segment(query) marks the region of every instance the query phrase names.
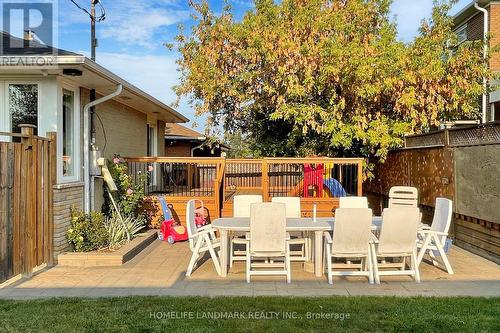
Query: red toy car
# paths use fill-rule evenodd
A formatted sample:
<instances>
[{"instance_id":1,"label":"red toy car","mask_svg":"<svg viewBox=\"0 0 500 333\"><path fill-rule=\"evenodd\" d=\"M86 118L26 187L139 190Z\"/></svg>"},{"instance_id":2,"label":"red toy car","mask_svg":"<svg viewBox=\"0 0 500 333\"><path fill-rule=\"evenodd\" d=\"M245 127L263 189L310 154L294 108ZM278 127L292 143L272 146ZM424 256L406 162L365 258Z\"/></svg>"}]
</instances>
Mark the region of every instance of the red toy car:
<instances>
[{"instance_id":1,"label":"red toy car","mask_svg":"<svg viewBox=\"0 0 500 333\"><path fill-rule=\"evenodd\" d=\"M160 233L162 240L166 241L171 244L180 241L184 241L188 239L188 234L187 229L183 226L178 224L173 218L169 208L168 207L167 203L163 197L158 197L163 211L164 221L161 226Z\"/></svg>"}]
</instances>

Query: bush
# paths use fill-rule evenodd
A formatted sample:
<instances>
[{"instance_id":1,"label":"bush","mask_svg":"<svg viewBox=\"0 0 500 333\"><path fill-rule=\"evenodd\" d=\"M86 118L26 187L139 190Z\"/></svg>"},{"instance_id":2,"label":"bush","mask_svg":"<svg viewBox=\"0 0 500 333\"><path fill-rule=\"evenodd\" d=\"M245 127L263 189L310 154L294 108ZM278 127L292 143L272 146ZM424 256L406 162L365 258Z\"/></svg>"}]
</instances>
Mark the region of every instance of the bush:
<instances>
[{"instance_id":1,"label":"bush","mask_svg":"<svg viewBox=\"0 0 500 333\"><path fill-rule=\"evenodd\" d=\"M97 212L91 212L90 214L86 214L83 212L72 209L71 216L71 226L67 233L67 237L68 241L73 247L76 252L86 252L101 249L105 247L109 244L109 235L104 223L104 214Z\"/></svg>"},{"instance_id":2,"label":"bush","mask_svg":"<svg viewBox=\"0 0 500 333\"><path fill-rule=\"evenodd\" d=\"M117 155L116 155L112 160L108 161L108 168L118 189L116 193L113 194L122 215L130 216L131 215L137 216L143 202L145 194L145 187L149 180L152 169L149 165L146 172L138 171L136 177L131 177L128 172L128 166L124 159ZM108 206L106 210L108 216L112 216L112 208L106 193L105 194L105 204ZM106 186L106 191L108 190Z\"/></svg>"},{"instance_id":3,"label":"bush","mask_svg":"<svg viewBox=\"0 0 500 333\"><path fill-rule=\"evenodd\" d=\"M106 218L105 224L108 232L109 238L109 248L116 248L123 244L127 241L127 230L131 240L132 239L135 238L139 233L146 225L146 219L142 216L136 217L132 215L123 217L123 223L115 213L111 218Z\"/></svg>"}]
</instances>

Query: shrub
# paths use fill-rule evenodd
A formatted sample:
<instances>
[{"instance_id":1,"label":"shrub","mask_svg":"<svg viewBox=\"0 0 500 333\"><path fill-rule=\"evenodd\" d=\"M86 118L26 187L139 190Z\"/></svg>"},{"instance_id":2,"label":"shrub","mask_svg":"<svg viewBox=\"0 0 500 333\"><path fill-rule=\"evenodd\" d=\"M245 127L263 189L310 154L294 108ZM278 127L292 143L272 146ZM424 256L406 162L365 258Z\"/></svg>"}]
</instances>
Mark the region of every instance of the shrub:
<instances>
[{"instance_id":1,"label":"shrub","mask_svg":"<svg viewBox=\"0 0 500 333\"><path fill-rule=\"evenodd\" d=\"M67 237L68 241L73 247L76 252L86 252L101 249L107 246L109 237L108 232L104 224L104 214L97 212L92 212L89 214L72 209L71 214L71 226L67 233Z\"/></svg>"},{"instance_id":2,"label":"shrub","mask_svg":"<svg viewBox=\"0 0 500 333\"><path fill-rule=\"evenodd\" d=\"M137 177L129 177L127 163L120 156L116 155L112 160L108 161L108 168L118 189L118 190L114 195L121 213L125 216L137 216L138 212L142 205L145 194L145 187L149 180L151 170L153 169L150 165L147 172L138 171ZM112 208L106 194L105 200L107 205L107 215L111 217Z\"/></svg>"},{"instance_id":3,"label":"shrub","mask_svg":"<svg viewBox=\"0 0 500 333\"><path fill-rule=\"evenodd\" d=\"M141 230L145 228L146 224L146 219L142 216L136 217L132 215L123 217L123 223L115 213L113 216L106 219L105 225L108 232L109 238L109 248L116 248L123 244L127 241L127 230L131 240L132 239L135 238Z\"/></svg>"}]
</instances>

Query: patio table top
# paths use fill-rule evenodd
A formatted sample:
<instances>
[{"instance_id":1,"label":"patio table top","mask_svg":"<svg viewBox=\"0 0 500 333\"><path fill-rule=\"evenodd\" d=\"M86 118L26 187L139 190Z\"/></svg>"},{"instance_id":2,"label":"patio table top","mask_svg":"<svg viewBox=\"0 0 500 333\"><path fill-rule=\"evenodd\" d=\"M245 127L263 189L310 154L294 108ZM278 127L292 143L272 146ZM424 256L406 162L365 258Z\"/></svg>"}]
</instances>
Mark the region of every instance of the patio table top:
<instances>
[{"instance_id":1,"label":"patio table top","mask_svg":"<svg viewBox=\"0 0 500 333\"><path fill-rule=\"evenodd\" d=\"M315 222L312 218L287 218L287 222L286 231L329 231L333 230L335 219L334 217L318 217ZM212 227L220 230L243 231L250 231L250 218L246 217L230 217L228 218L218 218L212 222ZM383 219L379 216L373 216L372 223L372 227L376 229L380 228Z\"/></svg>"}]
</instances>

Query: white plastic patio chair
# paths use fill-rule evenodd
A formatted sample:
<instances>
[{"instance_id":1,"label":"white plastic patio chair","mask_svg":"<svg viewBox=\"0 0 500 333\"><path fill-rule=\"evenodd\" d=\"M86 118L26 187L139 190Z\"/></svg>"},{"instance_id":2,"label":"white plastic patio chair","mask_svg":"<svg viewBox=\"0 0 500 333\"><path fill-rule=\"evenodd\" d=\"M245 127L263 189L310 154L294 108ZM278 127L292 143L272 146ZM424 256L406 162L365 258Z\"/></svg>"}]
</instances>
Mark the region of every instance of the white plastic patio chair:
<instances>
[{"instance_id":1,"label":"white plastic patio chair","mask_svg":"<svg viewBox=\"0 0 500 333\"><path fill-rule=\"evenodd\" d=\"M262 203L263 199L261 195L236 195L233 199L233 217L250 217L250 208L251 204L256 203ZM237 247L245 247L246 245L245 235L240 233L236 233L230 236L230 256L229 260L230 268L233 267L233 261L246 261L246 249L237 249Z\"/></svg>"},{"instance_id":2,"label":"white plastic patio chair","mask_svg":"<svg viewBox=\"0 0 500 333\"><path fill-rule=\"evenodd\" d=\"M425 226L421 227L418 233L417 247L419 248L417 259L417 264L420 264L427 251L432 260L433 265L438 266L437 258L434 253L438 252L448 273L450 274L454 274L453 270L447 256L444 248L447 240L448 233L452 218L452 208L453 202L447 198L436 198L435 210L433 220L431 226Z\"/></svg>"},{"instance_id":3,"label":"white plastic patio chair","mask_svg":"<svg viewBox=\"0 0 500 333\"><path fill-rule=\"evenodd\" d=\"M186 272L186 276L190 276L199 259L205 252L209 252L216 270L219 275L221 274L220 262L215 249L220 247L220 241L216 239L215 233L210 224L199 228L196 227L195 218L196 200L191 200L187 202L186 209L186 221L189 240L189 245L192 255Z\"/></svg>"},{"instance_id":4,"label":"white plastic patio chair","mask_svg":"<svg viewBox=\"0 0 500 333\"><path fill-rule=\"evenodd\" d=\"M306 233L297 232L289 234L293 237L289 241L289 245L300 246L300 250L296 251L290 250L290 261L305 261L309 260L310 254L310 240ZM273 197L270 202L284 203L286 207L286 218L299 218L302 216L301 211L301 203L299 197Z\"/></svg>"},{"instance_id":5,"label":"white plastic patio chair","mask_svg":"<svg viewBox=\"0 0 500 333\"><path fill-rule=\"evenodd\" d=\"M418 207L418 191L415 187L403 186L394 186L390 188L389 195L389 201L388 208L397 207Z\"/></svg>"},{"instance_id":6,"label":"white plastic patio chair","mask_svg":"<svg viewBox=\"0 0 500 333\"><path fill-rule=\"evenodd\" d=\"M413 276L416 282L420 282L420 276L417 263L416 246L417 233L420 213L417 207L393 207L384 209L382 225L379 240L373 235L371 244L373 265L375 281L378 285L380 282L380 276L393 275L408 275ZM394 268L394 263L383 263L379 265L378 258L384 259L387 258L402 258L402 265L397 263L397 269ZM410 262L409 269L406 269L406 258L410 257ZM380 268L389 268L389 270L380 270Z\"/></svg>"},{"instance_id":7,"label":"white plastic patio chair","mask_svg":"<svg viewBox=\"0 0 500 333\"><path fill-rule=\"evenodd\" d=\"M369 283L373 283L373 265L371 257L370 243L371 235L372 210L367 208L340 208L335 210L335 223L332 237L329 232L324 232L325 241L324 250L328 279L328 284L333 284L333 276L368 276ZM349 258L349 261L360 260L360 264L355 264L333 263L335 258ZM357 270L344 270L348 268L353 268L354 265ZM334 270L335 266L343 270Z\"/></svg>"},{"instance_id":8,"label":"white plastic patio chair","mask_svg":"<svg viewBox=\"0 0 500 333\"><path fill-rule=\"evenodd\" d=\"M367 197L357 196L352 196L348 197L340 197L339 200L339 208L368 208L368 202Z\"/></svg>"},{"instance_id":9,"label":"white plastic patio chair","mask_svg":"<svg viewBox=\"0 0 500 333\"><path fill-rule=\"evenodd\" d=\"M286 232L286 206L282 203L277 203L268 202L264 203L256 203L251 205L250 224L250 232L245 236L248 243L246 249L246 277L248 284L252 275L286 275L287 283L291 283L291 275L290 258L288 240L288 236ZM269 258L284 258L283 262L279 262L275 260L271 263L262 263L262 261L254 263L254 259L266 259ZM280 271L275 268L282 268Z\"/></svg>"}]
</instances>

